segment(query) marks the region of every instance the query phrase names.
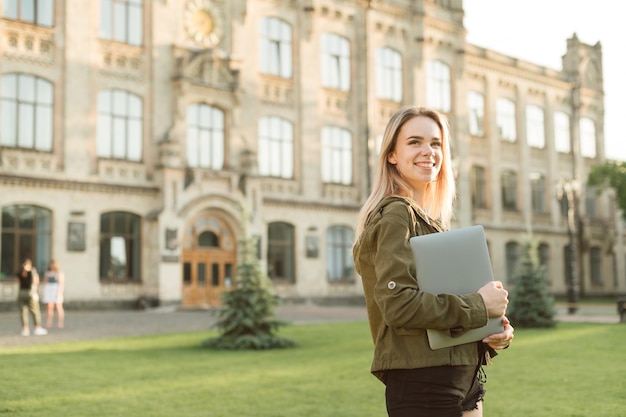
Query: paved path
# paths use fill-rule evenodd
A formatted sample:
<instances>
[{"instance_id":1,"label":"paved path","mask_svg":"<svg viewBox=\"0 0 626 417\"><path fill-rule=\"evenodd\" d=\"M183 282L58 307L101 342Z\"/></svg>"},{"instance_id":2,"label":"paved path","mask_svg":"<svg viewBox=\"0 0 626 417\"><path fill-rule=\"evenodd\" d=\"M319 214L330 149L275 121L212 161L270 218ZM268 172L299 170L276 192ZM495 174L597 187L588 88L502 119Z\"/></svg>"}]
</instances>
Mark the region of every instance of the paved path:
<instances>
[{"instance_id":1,"label":"paved path","mask_svg":"<svg viewBox=\"0 0 626 417\"><path fill-rule=\"evenodd\" d=\"M61 330L52 328L47 336L34 336L24 337L20 335L19 317L17 312L0 312L0 347L46 344L79 340L90 340L102 338L159 334L208 330L215 321L215 316L206 310L183 310L172 307L164 307L144 311L134 310L78 311L70 310L66 312L66 327ZM284 305L277 309L277 317L292 324L299 324L366 320L365 307L324 307L305 304L300 305ZM571 322L618 323L619 321L616 309L609 306L581 307L575 315L568 315L563 307L557 307L557 320Z\"/></svg>"}]
</instances>

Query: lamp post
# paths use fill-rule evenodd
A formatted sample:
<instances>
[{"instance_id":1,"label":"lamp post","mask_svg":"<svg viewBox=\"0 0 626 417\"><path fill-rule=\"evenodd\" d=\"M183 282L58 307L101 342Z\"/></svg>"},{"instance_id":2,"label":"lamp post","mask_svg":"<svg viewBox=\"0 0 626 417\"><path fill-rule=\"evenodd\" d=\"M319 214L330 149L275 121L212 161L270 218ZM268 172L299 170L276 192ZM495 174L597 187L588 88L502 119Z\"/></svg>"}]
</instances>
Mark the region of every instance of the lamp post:
<instances>
[{"instance_id":1,"label":"lamp post","mask_svg":"<svg viewBox=\"0 0 626 417\"><path fill-rule=\"evenodd\" d=\"M573 314L577 312L579 295L577 267L576 232L576 198L578 197L580 189L580 183L574 179L568 179L570 180L560 181L557 190L557 197L561 202L565 202L567 206L568 251L567 268L568 273L566 276L568 314Z\"/></svg>"}]
</instances>

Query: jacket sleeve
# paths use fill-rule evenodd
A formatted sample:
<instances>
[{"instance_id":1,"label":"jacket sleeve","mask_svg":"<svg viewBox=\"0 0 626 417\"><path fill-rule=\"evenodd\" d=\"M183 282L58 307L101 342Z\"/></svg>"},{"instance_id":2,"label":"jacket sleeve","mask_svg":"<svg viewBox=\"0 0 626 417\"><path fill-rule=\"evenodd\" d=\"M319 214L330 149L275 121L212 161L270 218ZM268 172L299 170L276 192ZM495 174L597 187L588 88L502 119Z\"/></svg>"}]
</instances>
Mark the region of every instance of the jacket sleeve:
<instances>
[{"instance_id":1,"label":"jacket sleeve","mask_svg":"<svg viewBox=\"0 0 626 417\"><path fill-rule=\"evenodd\" d=\"M427 329L450 330L452 334L458 334L470 329L482 327L487 324L488 316L482 297L476 293L461 295L443 294L437 295L420 291L415 276L415 265L409 242L411 231L412 220L406 206L393 204L386 207L384 212L374 228L372 236L374 240L374 262L377 280L375 286L374 297L382 313L384 321L391 327L407 329L416 328Z\"/></svg>"}]
</instances>

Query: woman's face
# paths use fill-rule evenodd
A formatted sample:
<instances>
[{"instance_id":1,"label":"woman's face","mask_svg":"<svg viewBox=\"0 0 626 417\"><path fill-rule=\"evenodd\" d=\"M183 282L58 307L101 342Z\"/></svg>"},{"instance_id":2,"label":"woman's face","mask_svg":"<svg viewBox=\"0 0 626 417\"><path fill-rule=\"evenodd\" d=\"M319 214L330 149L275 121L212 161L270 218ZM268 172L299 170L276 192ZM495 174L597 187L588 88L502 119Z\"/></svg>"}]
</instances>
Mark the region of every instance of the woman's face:
<instances>
[{"instance_id":1,"label":"woman's face","mask_svg":"<svg viewBox=\"0 0 626 417\"><path fill-rule=\"evenodd\" d=\"M424 191L428 183L435 181L440 171L443 157L442 148L443 147L441 130L435 121L425 116L417 116L407 121L400 129L394 150L387 158L389 163L395 165L402 178L416 191L420 193Z\"/></svg>"},{"instance_id":2,"label":"woman's face","mask_svg":"<svg viewBox=\"0 0 626 417\"><path fill-rule=\"evenodd\" d=\"M32 269L32 265L31 261L25 261L23 264L23 266L24 270L29 271Z\"/></svg>"}]
</instances>

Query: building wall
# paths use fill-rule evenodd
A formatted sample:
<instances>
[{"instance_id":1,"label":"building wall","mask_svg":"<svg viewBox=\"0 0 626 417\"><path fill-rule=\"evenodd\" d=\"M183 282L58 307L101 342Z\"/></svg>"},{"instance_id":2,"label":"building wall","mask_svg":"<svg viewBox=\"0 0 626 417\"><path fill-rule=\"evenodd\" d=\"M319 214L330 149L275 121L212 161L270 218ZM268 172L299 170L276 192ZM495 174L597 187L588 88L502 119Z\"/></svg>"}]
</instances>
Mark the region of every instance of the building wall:
<instances>
[{"instance_id":1,"label":"building wall","mask_svg":"<svg viewBox=\"0 0 626 417\"><path fill-rule=\"evenodd\" d=\"M359 207L368 194L377 157L376 144L390 116L404 104L426 105L426 61L444 61L451 69L451 126L459 195L453 228L482 223L486 228L496 277L507 282L505 244L511 241L521 242L528 232L549 247L549 280L552 293L565 294L563 248L568 242L566 219L561 215L555 188L561 179L576 177L583 183L590 168L604 160L602 61L601 47L582 44L574 37L568 40L562 70L549 69L466 43L461 1L400 1L374 2L314 0L299 2L272 0L237 0L145 1L143 8L143 43L138 47L99 38L100 9L99 2L55 1L55 23L51 29L5 18L0 19L0 74L17 73L33 74L54 83L54 139L51 153L8 147L0 147L0 207L27 203L48 208L53 214L51 255L60 262L68 278L65 300L79 304L134 301L139 297L154 297L166 303L179 303L184 296L182 258L199 216L222 218L240 239L246 233L260 237L261 264L266 267L269 222L280 221L294 225L295 282L275 282L278 293L285 298L358 298L363 294L359 278L332 284L327 278L327 227L336 225L354 227ZM610 194L602 196L597 204L604 209L596 219L587 217L583 193L579 202L581 287L586 295L607 295L626 291L622 223L617 219ZM140 96L143 101L143 154L140 162L98 158L96 151L98 91L117 88ZM110 283L99 279L100 214L111 211L131 212L142 217L141 281ZM190 168L186 161L186 108L193 103L205 103L225 111L225 161L222 171ZM279 115L294 126L294 176L286 179L258 176L258 118ZM288 79L260 73L259 18L277 16L292 27L293 76ZM347 186L321 182L321 128L331 125L349 130L353 139L353 182ZM331 32L350 41L351 88L347 92L321 87L320 34ZM574 153L562 154L554 150L552 111L591 118L596 125L597 158L580 157L577 126L572 127ZM376 97L375 51L385 45L402 55L402 102L383 100ZM514 143L501 142L495 119L495 100L507 96L517 103L518 140ZM545 109L546 148L532 149L525 142L524 105L533 103ZM469 135L467 95L472 90L485 95L484 137ZM500 171L510 168L518 173L518 211L506 211L501 204ZM548 212L539 216L531 214L529 172L545 174ZM486 167L487 208L472 208L470 173L474 164ZM67 250L68 222L85 223L86 249L79 252ZM592 284L588 265L590 247L602 247L602 284ZM213 17L214 32L201 37L194 26L193 13L206 9ZM0 300L10 300L15 296L12 283L3 282ZM317 257L307 256L306 241L315 238L319 244ZM250 214L247 221L242 217L241 207Z\"/></svg>"}]
</instances>

